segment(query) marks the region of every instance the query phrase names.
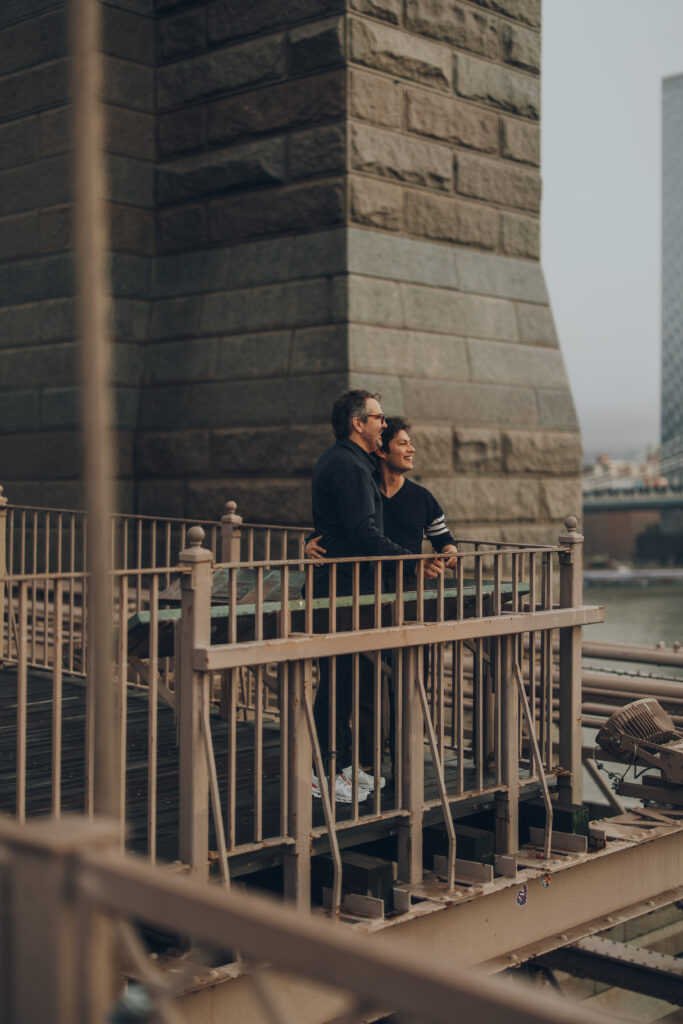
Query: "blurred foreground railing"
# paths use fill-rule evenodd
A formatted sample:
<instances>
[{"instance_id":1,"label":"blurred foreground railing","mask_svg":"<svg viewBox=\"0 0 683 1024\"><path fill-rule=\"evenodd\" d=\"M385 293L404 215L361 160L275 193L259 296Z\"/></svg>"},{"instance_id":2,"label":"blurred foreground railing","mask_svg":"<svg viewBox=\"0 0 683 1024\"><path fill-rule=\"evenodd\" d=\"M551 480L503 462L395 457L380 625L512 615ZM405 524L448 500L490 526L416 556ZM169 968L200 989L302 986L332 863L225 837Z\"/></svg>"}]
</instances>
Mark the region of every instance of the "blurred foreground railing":
<instances>
[{"instance_id":1,"label":"blurred foreground railing","mask_svg":"<svg viewBox=\"0 0 683 1024\"><path fill-rule=\"evenodd\" d=\"M170 1024L182 1019L173 998L190 978L180 964L173 975L164 976L147 958L136 924L187 936L196 947L222 952L227 960L238 946L242 956L241 970L266 1020L278 1024L290 1018L287 1006L273 1001L263 962L293 976L307 978L338 992L344 1019L373 1019L388 1012L430 1024L448 1024L461 1017L491 1024L504 1019L509 1024L603 1024L607 1018L562 1000L462 969L435 955L379 945L371 938L295 912L272 901L238 892L219 892L115 852L119 840L113 825L105 821L90 823L74 820L21 827L6 820L0 822L0 859L6 908L0 919L0 986L6 1018L17 1024L51 1020L54 1024L91 1024L98 1021L124 1019L122 976L134 976L148 1003L134 1019L160 1020ZM191 958L188 970L196 974L199 960Z\"/></svg>"}]
</instances>

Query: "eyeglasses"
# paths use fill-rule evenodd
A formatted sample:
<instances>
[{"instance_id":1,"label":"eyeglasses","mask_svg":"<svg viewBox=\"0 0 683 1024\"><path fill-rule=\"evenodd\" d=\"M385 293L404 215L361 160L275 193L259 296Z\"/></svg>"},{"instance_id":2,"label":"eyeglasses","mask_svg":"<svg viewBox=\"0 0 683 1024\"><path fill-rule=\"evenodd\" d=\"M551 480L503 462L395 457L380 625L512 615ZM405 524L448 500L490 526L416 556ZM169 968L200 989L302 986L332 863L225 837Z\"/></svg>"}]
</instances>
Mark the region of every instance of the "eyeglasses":
<instances>
[{"instance_id":1,"label":"eyeglasses","mask_svg":"<svg viewBox=\"0 0 683 1024\"><path fill-rule=\"evenodd\" d=\"M366 414L365 417L366 420L370 418L376 418L385 423L387 422L383 413L377 414Z\"/></svg>"}]
</instances>

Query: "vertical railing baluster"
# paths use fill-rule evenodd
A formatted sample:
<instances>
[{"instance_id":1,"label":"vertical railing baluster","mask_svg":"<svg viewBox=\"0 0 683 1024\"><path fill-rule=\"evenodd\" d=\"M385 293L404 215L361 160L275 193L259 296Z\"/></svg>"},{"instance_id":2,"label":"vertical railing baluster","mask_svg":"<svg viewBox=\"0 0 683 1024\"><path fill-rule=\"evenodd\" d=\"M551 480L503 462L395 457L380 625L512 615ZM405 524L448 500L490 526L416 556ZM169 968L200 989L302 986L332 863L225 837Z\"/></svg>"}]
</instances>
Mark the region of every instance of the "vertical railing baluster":
<instances>
[{"instance_id":1,"label":"vertical railing baluster","mask_svg":"<svg viewBox=\"0 0 683 1024\"><path fill-rule=\"evenodd\" d=\"M148 854L151 863L156 863L157 849L157 777L158 755L158 689L159 667L158 647L159 601L159 577L155 571L150 579L150 642L149 665L148 714Z\"/></svg>"},{"instance_id":2,"label":"vertical railing baluster","mask_svg":"<svg viewBox=\"0 0 683 1024\"><path fill-rule=\"evenodd\" d=\"M475 553L474 559L475 585L475 614L478 619L483 616L483 577L482 556L480 552L480 544L475 543L474 547Z\"/></svg>"},{"instance_id":3,"label":"vertical railing baluster","mask_svg":"<svg viewBox=\"0 0 683 1024\"><path fill-rule=\"evenodd\" d=\"M127 631L129 579L125 571L120 577L118 592L119 605L118 626L118 677L117 712L121 726L117 732L118 748L116 755L117 778L115 782L116 790L116 805L118 809L120 842L122 850L125 846L127 750L127 709L128 687L128 640ZM152 650L156 640L156 634L150 617L149 635L150 671L151 671Z\"/></svg>"},{"instance_id":4,"label":"vertical railing baluster","mask_svg":"<svg viewBox=\"0 0 683 1024\"><path fill-rule=\"evenodd\" d=\"M238 669L232 668L227 671L227 703L226 714L228 726L227 735L228 749L226 827L226 843L229 850L234 849L236 842L236 751L237 739L237 707ZM231 570L231 574L235 571Z\"/></svg>"},{"instance_id":5,"label":"vertical railing baluster","mask_svg":"<svg viewBox=\"0 0 683 1024\"><path fill-rule=\"evenodd\" d=\"M280 745L280 835L284 837L287 833L289 814L288 802L289 790L289 751L288 747L289 739L289 663L278 663L279 691ZM321 786L324 781L320 780Z\"/></svg>"},{"instance_id":6,"label":"vertical railing baluster","mask_svg":"<svg viewBox=\"0 0 683 1024\"><path fill-rule=\"evenodd\" d=\"M373 719L373 773L375 781L375 786L372 794L374 814L379 815L381 807L381 786L380 779L382 775L382 668L381 651L374 651L375 657L373 669L373 708L374 712Z\"/></svg>"},{"instance_id":7,"label":"vertical railing baluster","mask_svg":"<svg viewBox=\"0 0 683 1024\"><path fill-rule=\"evenodd\" d=\"M253 823L254 827L253 836L255 842L261 842L262 838L263 783L263 668L260 664L256 669L255 694L254 743L254 816Z\"/></svg>"},{"instance_id":8,"label":"vertical railing baluster","mask_svg":"<svg viewBox=\"0 0 683 1024\"><path fill-rule=\"evenodd\" d=\"M359 706L359 654L354 652L351 656L352 660L352 699L351 722L352 755L351 760L352 775L351 814L353 819L357 819L359 811L358 801L359 789L358 780L359 758L359 727L360 723Z\"/></svg>"},{"instance_id":9,"label":"vertical railing baluster","mask_svg":"<svg viewBox=\"0 0 683 1024\"><path fill-rule=\"evenodd\" d=\"M63 686L62 652L63 634L63 580L57 579L54 584L53 605L53 655L52 678L52 759L51 804L52 815L58 818L61 814L61 790Z\"/></svg>"},{"instance_id":10,"label":"vertical railing baluster","mask_svg":"<svg viewBox=\"0 0 683 1024\"><path fill-rule=\"evenodd\" d=\"M17 650L17 702L16 725L16 816L19 823L24 824L26 816L26 798L27 738L28 659L27 621L28 617L28 581L22 581L19 585L19 594Z\"/></svg>"},{"instance_id":11,"label":"vertical railing baluster","mask_svg":"<svg viewBox=\"0 0 683 1024\"><path fill-rule=\"evenodd\" d=\"M457 788L460 795L464 790L464 712L463 675L464 671L463 660L463 641L457 641L454 645L454 652L457 656L456 665L457 669L455 678L456 682L454 693L457 735L456 739L458 752L458 773Z\"/></svg>"}]
</instances>

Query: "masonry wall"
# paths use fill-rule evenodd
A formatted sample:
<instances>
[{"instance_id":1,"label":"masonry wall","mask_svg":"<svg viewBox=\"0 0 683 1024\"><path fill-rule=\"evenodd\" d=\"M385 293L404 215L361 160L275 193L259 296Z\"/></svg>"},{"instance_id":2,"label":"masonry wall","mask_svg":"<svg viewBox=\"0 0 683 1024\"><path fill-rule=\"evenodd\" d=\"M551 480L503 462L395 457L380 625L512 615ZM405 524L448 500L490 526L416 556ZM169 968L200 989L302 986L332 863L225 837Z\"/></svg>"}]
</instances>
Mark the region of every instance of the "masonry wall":
<instances>
[{"instance_id":1,"label":"masonry wall","mask_svg":"<svg viewBox=\"0 0 683 1024\"><path fill-rule=\"evenodd\" d=\"M414 421L418 474L439 496L457 532L526 540L554 538L566 513L580 509L578 428L539 261L540 0L284 0L195 2L122 0L105 8L114 324L122 502L141 511L215 516L230 496L249 519L301 522L310 519L309 478L316 457L331 439L328 409L346 385L379 389L387 412L405 414ZM46 498L30 457L9 467L0 454L0 474L13 501L20 486ZM59 403L62 410L56 445L76 426L72 367L65 367ZM16 408L15 419L47 437L39 403ZM77 468L73 460L61 469L65 499ZM28 344L15 331L15 349Z\"/></svg>"}]
</instances>

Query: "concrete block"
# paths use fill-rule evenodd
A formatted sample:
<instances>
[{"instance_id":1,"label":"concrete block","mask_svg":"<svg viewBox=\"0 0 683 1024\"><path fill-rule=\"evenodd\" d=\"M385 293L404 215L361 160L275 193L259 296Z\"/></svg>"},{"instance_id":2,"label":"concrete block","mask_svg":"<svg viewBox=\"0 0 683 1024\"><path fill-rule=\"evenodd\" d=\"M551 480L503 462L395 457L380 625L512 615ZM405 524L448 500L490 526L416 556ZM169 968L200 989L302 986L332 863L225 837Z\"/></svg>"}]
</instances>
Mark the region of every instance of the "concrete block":
<instances>
[{"instance_id":1,"label":"concrete block","mask_svg":"<svg viewBox=\"0 0 683 1024\"><path fill-rule=\"evenodd\" d=\"M553 316L550 308L546 305L519 303L516 308L520 340L529 344L546 345L552 347L558 347L558 341Z\"/></svg>"},{"instance_id":2,"label":"concrete block","mask_svg":"<svg viewBox=\"0 0 683 1024\"><path fill-rule=\"evenodd\" d=\"M498 128L496 115L479 107L472 106L429 91L405 88L405 105L406 127L408 131L445 141L453 144L491 153L498 152Z\"/></svg>"},{"instance_id":3,"label":"concrete block","mask_svg":"<svg viewBox=\"0 0 683 1024\"><path fill-rule=\"evenodd\" d=\"M115 430L134 431L138 429L139 387L130 387L116 386L113 391L113 425Z\"/></svg>"},{"instance_id":4,"label":"concrete block","mask_svg":"<svg viewBox=\"0 0 683 1024\"><path fill-rule=\"evenodd\" d=\"M2 378L8 385L21 391L48 385L73 384L77 375L77 360L75 346L69 342L60 344L25 346L13 349L4 349L2 356Z\"/></svg>"},{"instance_id":5,"label":"concrete block","mask_svg":"<svg viewBox=\"0 0 683 1024\"><path fill-rule=\"evenodd\" d=\"M128 341L143 343L148 341L149 333L150 303L146 301L119 298L112 301L112 340L117 341Z\"/></svg>"},{"instance_id":6,"label":"concrete block","mask_svg":"<svg viewBox=\"0 0 683 1024\"><path fill-rule=\"evenodd\" d=\"M361 124L352 123L350 135L350 167L354 170L397 181L449 192L452 184L452 153L447 147L406 137L395 133Z\"/></svg>"},{"instance_id":7,"label":"concrete block","mask_svg":"<svg viewBox=\"0 0 683 1024\"><path fill-rule=\"evenodd\" d=\"M160 115L156 120L156 135L159 157L171 156L203 148L205 142L207 114L206 105L185 108Z\"/></svg>"},{"instance_id":8,"label":"concrete block","mask_svg":"<svg viewBox=\"0 0 683 1024\"><path fill-rule=\"evenodd\" d=\"M536 212L540 210L541 184L539 171L527 170L495 160L461 153L456 156L456 190L461 194L474 198Z\"/></svg>"},{"instance_id":9,"label":"concrete block","mask_svg":"<svg viewBox=\"0 0 683 1024\"><path fill-rule=\"evenodd\" d=\"M286 5L279 0L262 0L258 3L244 3L239 0L224 0L224 2L209 4L207 12L209 42L213 44L238 38L242 36L271 31L306 20L325 18L334 14L343 13L345 7L344 0L290 0Z\"/></svg>"},{"instance_id":10,"label":"concrete block","mask_svg":"<svg viewBox=\"0 0 683 1024\"><path fill-rule=\"evenodd\" d=\"M426 241L385 235L351 227L347 231L347 261L349 273L354 273L447 288L456 287L456 278L454 252L452 248Z\"/></svg>"},{"instance_id":11,"label":"concrete block","mask_svg":"<svg viewBox=\"0 0 683 1024\"><path fill-rule=\"evenodd\" d=\"M458 285L463 291L474 292L485 295L492 295L547 305L549 300L543 272L538 264L494 255L458 252L455 257Z\"/></svg>"},{"instance_id":12,"label":"concrete block","mask_svg":"<svg viewBox=\"0 0 683 1024\"><path fill-rule=\"evenodd\" d=\"M538 166L540 165L540 129L538 125L517 120L500 117L500 153L505 158Z\"/></svg>"},{"instance_id":13,"label":"concrete block","mask_svg":"<svg viewBox=\"0 0 683 1024\"><path fill-rule=\"evenodd\" d=\"M567 383L567 377L560 349L549 349L519 344L514 345L492 341L477 340L468 341L468 345L472 379L482 382L494 382L516 384L523 384L535 387L561 387Z\"/></svg>"},{"instance_id":14,"label":"concrete block","mask_svg":"<svg viewBox=\"0 0 683 1024\"><path fill-rule=\"evenodd\" d=\"M498 477L461 476L456 478L427 480L422 481L435 495L444 509L447 520L459 524L475 521L487 523L517 520L533 522L539 518L540 505L539 492L539 482L534 480L514 480Z\"/></svg>"},{"instance_id":15,"label":"concrete block","mask_svg":"<svg viewBox=\"0 0 683 1024\"><path fill-rule=\"evenodd\" d=\"M561 523L531 524L516 524L512 523L496 526L496 538L505 543L528 544L536 546L547 545L556 545L558 536L561 531ZM476 537L476 533L472 536Z\"/></svg>"},{"instance_id":16,"label":"concrete block","mask_svg":"<svg viewBox=\"0 0 683 1024\"><path fill-rule=\"evenodd\" d=\"M159 479L139 481L136 485L136 507L139 514L157 516L161 514L165 516L182 518L186 516L187 512L186 492L187 486L184 479L167 480ZM216 514L214 510L210 518L215 518ZM173 552L173 558L177 557L178 552Z\"/></svg>"},{"instance_id":17,"label":"concrete block","mask_svg":"<svg viewBox=\"0 0 683 1024\"><path fill-rule=\"evenodd\" d=\"M501 248L502 253L514 257L528 257L536 260L540 258L540 220L536 217L530 217L501 211L500 216Z\"/></svg>"},{"instance_id":18,"label":"concrete block","mask_svg":"<svg viewBox=\"0 0 683 1024\"><path fill-rule=\"evenodd\" d=\"M153 19L140 13L109 4L102 4L102 47L104 53L152 67L155 65L155 25Z\"/></svg>"},{"instance_id":19,"label":"concrete block","mask_svg":"<svg viewBox=\"0 0 683 1024\"><path fill-rule=\"evenodd\" d=\"M352 388L365 388L373 393L377 393L388 410L391 410L391 415L404 415L405 411L403 398L402 379L399 375L390 371L383 373L370 374L366 371L361 372L353 371L349 375L345 387Z\"/></svg>"},{"instance_id":20,"label":"concrete block","mask_svg":"<svg viewBox=\"0 0 683 1024\"><path fill-rule=\"evenodd\" d=\"M162 59L177 58L201 51L206 47L206 8L202 7L183 11L175 15L156 22L156 35L158 48Z\"/></svg>"},{"instance_id":21,"label":"concrete block","mask_svg":"<svg viewBox=\"0 0 683 1024\"><path fill-rule=\"evenodd\" d=\"M376 373L397 373L408 376L423 376L438 379L469 379L469 368L466 344L464 339L447 335L422 333L416 331L396 330L381 326L363 326L353 323L349 327L349 368L355 371L366 371Z\"/></svg>"},{"instance_id":22,"label":"concrete block","mask_svg":"<svg viewBox=\"0 0 683 1024\"><path fill-rule=\"evenodd\" d=\"M147 299L149 295L149 290L151 277L150 270L150 260L134 254L124 253L112 253L110 259L110 275L112 295L118 297Z\"/></svg>"},{"instance_id":23,"label":"concrete block","mask_svg":"<svg viewBox=\"0 0 683 1024\"><path fill-rule=\"evenodd\" d=\"M403 284L401 288L406 327L418 330L429 330L509 341L517 341L517 327L513 304L505 300L413 285Z\"/></svg>"},{"instance_id":24,"label":"concrete block","mask_svg":"<svg viewBox=\"0 0 683 1024\"><path fill-rule=\"evenodd\" d=\"M73 132L72 113L70 105L63 105L52 109L42 110L39 120L40 130L40 156L45 157L70 152L73 147Z\"/></svg>"},{"instance_id":25,"label":"concrete block","mask_svg":"<svg viewBox=\"0 0 683 1024\"><path fill-rule=\"evenodd\" d=\"M434 426L423 424L411 424L410 435L416 450L415 462L416 470L421 474L428 474L449 473L453 471L453 433L451 427Z\"/></svg>"},{"instance_id":26,"label":"concrete block","mask_svg":"<svg viewBox=\"0 0 683 1024\"><path fill-rule=\"evenodd\" d=\"M40 481L45 480L67 479L79 476L82 470L80 437L77 432L60 431L55 433L40 431L37 420L32 433L30 424L25 425L21 432L13 435L3 443L2 462L2 471L3 481L11 479L25 480L34 478ZM6 488L5 493L13 501L20 501L13 485L11 489ZM31 467L30 473L26 467Z\"/></svg>"},{"instance_id":27,"label":"concrete block","mask_svg":"<svg viewBox=\"0 0 683 1024\"><path fill-rule=\"evenodd\" d=\"M204 196L219 194L238 186L280 183L285 179L285 138L273 138L239 146L222 148L181 158L173 162L162 165L156 172L156 196L159 203L174 203L193 200Z\"/></svg>"},{"instance_id":28,"label":"concrete block","mask_svg":"<svg viewBox=\"0 0 683 1024\"><path fill-rule=\"evenodd\" d=\"M232 47L228 51L218 50L201 56L180 61L159 69L156 76L158 110L163 110L205 98L227 90L274 80L283 76L285 72L285 53L284 36L270 36Z\"/></svg>"},{"instance_id":29,"label":"concrete block","mask_svg":"<svg viewBox=\"0 0 683 1024\"><path fill-rule=\"evenodd\" d=\"M328 173L340 173L345 170L346 160L346 129L344 123L319 127L291 134L288 138L289 163L289 177L294 180L313 177Z\"/></svg>"},{"instance_id":30,"label":"concrete block","mask_svg":"<svg viewBox=\"0 0 683 1024\"><path fill-rule=\"evenodd\" d=\"M202 248L207 242L209 232L208 223L208 212L205 204L201 204L166 210L158 211L156 220L157 226L157 238L159 254L163 254Z\"/></svg>"},{"instance_id":31,"label":"concrete block","mask_svg":"<svg viewBox=\"0 0 683 1024\"><path fill-rule=\"evenodd\" d=\"M406 192L404 202L404 226L407 233L437 240L452 242L492 251L497 247L499 232L498 215L497 211L481 207L475 204L435 196L420 192Z\"/></svg>"},{"instance_id":32,"label":"concrete block","mask_svg":"<svg viewBox=\"0 0 683 1024\"><path fill-rule=\"evenodd\" d=\"M42 207L68 202L71 197L72 171L70 162L66 156L54 156L19 167L13 167L0 171L0 216L14 214Z\"/></svg>"},{"instance_id":33,"label":"concrete block","mask_svg":"<svg viewBox=\"0 0 683 1024\"><path fill-rule=\"evenodd\" d=\"M536 28L541 28L541 0L473 0L479 5L493 12L505 15L531 27Z\"/></svg>"},{"instance_id":34,"label":"concrete block","mask_svg":"<svg viewBox=\"0 0 683 1024\"><path fill-rule=\"evenodd\" d=\"M32 211L14 216L3 217L0 221L0 261L24 258L31 255L40 254L42 250L40 238L40 216L39 211Z\"/></svg>"},{"instance_id":35,"label":"concrete block","mask_svg":"<svg viewBox=\"0 0 683 1024\"><path fill-rule=\"evenodd\" d=\"M352 18L350 26L350 58L352 62L443 90L450 91L453 80L451 53L447 47L412 37L401 31L379 24Z\"/></svg>"},{"instance_id":36,"label":"concrete block","mask_svg":"<svg viewBox=\"0 0 683 1024\"><path fill-rule=\"evenodd\" d=\"M144 477L169 477L193 474L207 474L209 467L209 431L196 431L176 430L162 433L144 432L137 434L135 446L135 458L137 474ZM155 512L159 514L159 507Z\"/></svg>"},{"instance_id":37,"label":"concrete block","mask_svg":"<svg viewBox=\"0 0 683 1024\"><path fill-rule=\"evenodd\" d=\"M71 386L72 387L46 388L41 392L40 425L43 430L56 430L77 429L80 424L80 407L79 388Z\"/></svg>"},{"instance_id":38,"label":"concrete block","mask_svg":"<svg viewBox=\"0 0 683 1024\"><path fill-rule=\"evenodd\" d=\"M51 106L57 106L67 101L69 85L68 78L68 62L63 59L31 68L0 78L0 108L6 121L34 113Z\"/></svg>"},{"instance_id":39,"label":"concrete block","mask_svg":"<svg viewBox=\"0 0 683 1024\"><path fill-rule=\"evenodd\" d=\"M580 475L580 470L577 470L576 476L569 479L553 479L541 481L541 506L544 516L549 519L563 522L568 515L572 514L580 517L582 509L582 495Z\"/></svg>"},{"instance_id":40,"label":"concrete block","mask_svg":"<svg viewBox=\"0 0 683 1024\"><path fill-rule=\"evenodd\" d=\"M541 69L541 34L537 31L533 31L510 24L503 25L501 36L503 62L510 64L538 74Z\"/></svg>"},{"instance_id":41,"label":"concrete block","mask_svg":"<svg viewBox=\"0 0 683 1024\"><path fill-rule=\"evenodd\" d=\"M310 472L321 453L334 441L329 424L312 425L303 427L293 425L287 427L287 446L282 450L282 428L277 426L265 428L237 428L229 430L215 430L211 432L210 463L210 474L216 476L224 474L283 472L291 473Z\"/></svg>"},{"instance_id":42,"label":"concrete block","mask_svg":"<svg viewBox=\"0 0 683 1024\"><path fill-rule=\"evenodd\" d=\"M152 114L155 112L154 91L155 83L154 68L131 61L112 56L104 56L102 62L103 81L102 97L105 102Z\"/></svg>"},{"instance_id":43,"label":"concrete block","mask_svg":"<svg viewBox=\"0 0 683 1024\"><path fill-rule=\"evenodd\" d=\"M343 223L345 216L345 193L343 181L330 180L324 184L304 186L297 189L275 194L262 193L211 202L209 209L209 235L211 242L222 242L243 240L264 235L295 231L317 231L323 227Z\"/></svg>"},{"instance_id":44,"label":"concrete block","mask_svg":"<svg viewBox=\"0 0 683 1024\"><path fill-rule=\"evenodd\" d=\"M74 240L73 236L74 222L72 207L65 205L49 208L45 208L40 211L40 247L43 252L60 252L72 248Z\"/></svg>"},{"instance_id":45,"label":"concrete block","mask_svg":"<svg viewBox=\"0 0 683 1024\"><path fill-rule=\"evenodd\" d=\"M108 154L106 161L108 198L114 202L151 209L155 207L154 165L150 162L115 154Z\"/></svg>"},{"instance_id":46,"label":"concrete block","mask_svg":"<svg viewBox=\"0 0 683 1024\"><path fill-rule=\"evenodd\" d=\"M314 22L289 31L289 75L303 74L344 63L345 59L345 19L341 17L318 22Z\"/></svg>"},{"instance_id":47,"label":"concrete block","mask_svg":"<svg viewBox=\"0 0 683 1024\"><path fill-rule=\"evenodd\" d=\"M258 288L209 294L205 295L201 323L201 331L212 334L222 334L234 332L255 332L307 326L319 326L333 321L334 299L328 280L323 278L313 280L270 285Z\"/></svg>"},{"instance_id":48,"label":"concrete block","mask_svg":"<svg viewBox=\"0 0 683 1024\"><path fill-rule=\"evenodd\" d=\"M111 380L112 384L130 389L139 387L142 378L145 350L138 344L122 341L118 341L112 348L111 371Z\"/></svg>"},{"instance_id":49,"label":"concrete block","mask_svg":"<svg viewBox=\"0 0 683 1024\"><path fill-rule=\"evenodd\" d=\"M579 425L571 393L567 390L539 390L536 395L538 408L538 423L540 427L560 431L579 431Z\"/></svg>"},{"instance_id":50,"label":"concrete block","mask_svg":"<svg viewBox=\"0 0 683 1024\"><path fill-rule=\"evenodd\" d=\"M167 298L163 301L153 303L150 310L149 331L149 341L171 338L182 338L198 334L200 329L202 310L202 298L198 296L181 296L177 298Z\"/></svg>"},{"instance_id":51,"label":"concrete block","mask_svg":"<svg viewBox=\"0 0 683 1024\"><path fill-rule=\"evenodd\" d=\"M182 386L172 385L145 389L144 401L140 406L140 430L162 430L175 429L180 422L185 429L215 429L239 426L260 426L281 424L288 421L299 422L319 422L327 419L333 402L348 384L345 374L324 374L283 379L278 378L212 383L194 383Z\"/></svg>"},{"instance_id":52,"label":"concrete block","mask_svg":"<svg viewBox=\"0 0 683 1024\"><path fill-rule=\"evenodd\" d=\"M402 4L401 0L350 0L350 8L357 13L366 15L384 20L396 25L400 25L402 14Z\"/></svg>"},{"instance_id":53,"label":"concrete block","mask_svg":"<svg viewBox=\"0 0 683 1024\"><path fill-rule=\"evenodd\" d=\"M153 16L155 12L155 0L109 0L110 5L116 7L149 17ZM163 0L156 4L157 9L161 10L162 6Z\"/></svg>"},{"instance_id":54,"label":"concrete block","mask_svg":"<svg viewBox=\"0 0 683 1024\"><path fill-rule=\"evenodd\" d=\"M308 480L296 480L277 478L258 480L251 478L232 478L228 480L188 480L187 516L201 519L210 514L215 517L215 509L224 507L226 489L251 521L270 522L277 521L284 524L305 525L311 522L310 484Z\"/></svg>"},{"instance_id":55,"label":"concrete block","mask_svg":"<svg viewBox=\"0 0 683 1024\"><path fill-rule=\"evenodd\" d=\"M400 231L402 221L403 193L400 187L352 174L349 178L350 183L349 202L349 213L351 221L370 227L393 231Z\"/></svg>"},{"instance_id":56,"label":"concrete block","mask_svg":"<svg viewBox=\"0 0 683 1024\"><path fill-rule=\"evenodd\" d=\"M505 431L502 438L504 466L505 471L511 473L535 473L545 476L567 476L573 474L580 474L582 453L580 437L577 433L533 432L523 431Z\"/></svg>"},{"instance_id":57,"label":"concrete block","mask_svg":"<svg viewBox=\"0 0 683 1024\"><path fill-rule=\"evenodd\" d=\"M456 54L455 59L455 92L462 98L481 102L498 109L536 120L540 120L540 84L539 80L517 71L462 54Z\"/></svg>"},{"instance_id":58,"label":"concrete block","mask_svg":"<svg viewBox=\"0 0 683 1024\"><path fill-rule=\"evenodd\" d=\"M40 322L40 336L42 341L50 341L73 337L76 332L76 309L74 297L70 297L41 302L36 308L39 312Z\"/></svg>"},{"instance_id":59,"label":"concrete block","mask_svg":"<svg viewBox=\"0 0 683 1024\"><path fill-rule=\"evenodd\" d=\"M40 424L40 411L39 392L34 389L18 390L13 386L11 390L0 390L0 431L5 434L39 429ZM3 352L2 358L3 374L3 379L6 385L11 382L5 373L4 368L7 353ZM3 466L6 458L3 453Z\"/></svg>"},{"instance_id":60,"label":"concrete block","mask_svg":"<svg viewBox=\"0 0 683 1024\"><path fill-rule=\"evenodd\" d=\"M405 414L416 420L444 421L463 426L479 426L482 422L490 426L532 428L538 426L538 414L535 392L530 388L526 388L421 379L404 378L403 383Z\"/></svg>"},{"instance_id":61,"label":"concrete block","mask_svg":"<svg viewBox=\"0 0 683 1024\"><path fill-rule=\"evenodd\" d=\"M37 114L21 118L15 121L0 125L0 169L30 162L38 159L40 152L40 120Z\"/></svg>"},{"instance_id":62,"label":"concrete block","mask_svg":"<svg viewBox=\"0 0 683 1024\"><path fill-rule=\"evenodd\" d=\"M143 381L144 386L215 379L215 361L216 339L201 338L149 345L145 346Z\"/></svg>"},{"instance_id":63,"label":"concrete block","mask_svg":"<svg viewBox=\"0 0 683 1024\"><path fill-rule=\"evenodd\" d=\"M367 73L354 68L350 73L349 110L351 117L365 120L391 128L401 129L401 89L399 83L379 75Z\"/></svg>"},{"instance_id":64,"label":"concrete block","mask_svg":"<svg viewBox=\"0 0 683 1024\"><path fill-rule=\"evenodd\" d=\"M105 146L108 152L136 158L140 160L152 161L156 159L155 138L155 118L150 114L109 105L106 110L105 125ZM196 120L198 115L195 110L194 115Z\"/></svg>"},{"instance_id":65,"label":"concrete block","mask_svg":"<svg viewBox=\"0 0 683 1024\"><path fill-rule=\"evenodd\" d=\"M198 290L214 291L341 274L346 273L346 235L344 227L304 235L248 242L207 252L203 275L203 287Z\"/></svg>"},{"instance_id":66,"label":"concrete block","mask_svg":"<svg viewBox=\"0 0 683 1024\"><path fill-rule=\"evenodd\" d=\"M0 265L0 293L8 305L20 304L68 295L73 292L73 262L71 254L59 254L34 257Z\"/></svg>"},{"instance_id":67,"label":"concrete block","mask_svg":"<svg viewBox=\"0 0 683 1024\"><path fill-rule=\"evenodd\" d=\"M41 339L40 322L40 307L34 303L0 307L0 350L14 347L35 342Z\"/></svg>"},{"instance_id":68,"label":"concrete block","mask_svg":"<svg viewBox=\"0 0 683 1024\"><path fill-rule=\"evenodd\" d=\"M503 450L500 431L483 428L471 427L457 428L453 432L453 466L457 474L484 475L501 473L503 466Z\"/></svg>"},{"instance_id":69,"label":"concrete block","mask_svg":"<svg viewBox=\"0 0 683 1024\"><path fill-rule=\"evenodd\" d=\"M261 377L267 369L267 376L286 376L289 370L292 345L291 331L284 330L247 335L222 337L215 339L215 379L234 380ZM309 372L314 372L314 368L309 366Z\"/></svg>"},{"instance_id":70,"label":"concrete block","mask_svg":"<svg viewBox=\"0 0 683 1024\"><path fill-rule=\"evenodd\" d=\"M68 53L67 22L67 9L63 9L49 12L37 18L25 19L0 30L0 51L3 55L3 74L9 74L48 61L63 57Z\"/></svg>"},{"instance_id":71,"label":"concrete block","mask_svg":"<svg viewBox=\"0 0 683 1024\"><path fill-rule=\"evenodd\" d=\"M207 105L208 126L207 133L209 142L214 144L243 141L259 135L285 129L306 127L345 117L346 76L342 68L303 79L297 79L266 86L257 90L213 101ZM173 122L167 128L162 128L164 143L170 153L172 145L179 147L185 127L179 121L172 134ZM196 116L200 112L195 109L182 114ZM168 119L181 115L167 115Z\"/></svg>"},{"instance_id":72,"label":"concrete block","mask_svg":"<svg viewBox=\"0 0 683 1024\"><path fill-rule=\"evenodd\" d=\"M406 0L405 27L414 32L420 33L449 44L459 50L465 50L494 60L498 59L500 46L498 22L485 14L455 0Z\"/></svg>"},{"instance_id":73,"label":"concrete block","mask_svg":"<svg viewBox=\"0 0 683 1024\"><path fill-rule=\"evenodd\" d=\"M348 318L351 323L361 323L376 324L387 327L395 326L399 327L403 326L403 314L399 284L381 279L354 275L349 278L348 301Z\"/></svg>"},{"instance_id":74,"label":"concrete block","mask_svg":"<svg viewBox=\"0 0 683 1024\"><path fill-rule=\"evenodd\" d=\"M299 328L293 334L290 357L290 345L283 340L280 346L282 355L291 373L344 372L350 365L348 346L348 330L346 324L336 324L331 326L323 327ZM259 368L262 373L263 362Z\"/></svg>"},{"instance_id":75,"label":"concrete block","mask_svg":"<svg viewBox=\"0 0 683 1024\"><path fill-rule=\"evenodd\" d=\"M127 252L150 257L155 255L155 228L156 222L155 211L138 207L118 204L110 204L109 209L110 216L109 223L110 244L113 251Z\"/></svg>"}]
</instances>

